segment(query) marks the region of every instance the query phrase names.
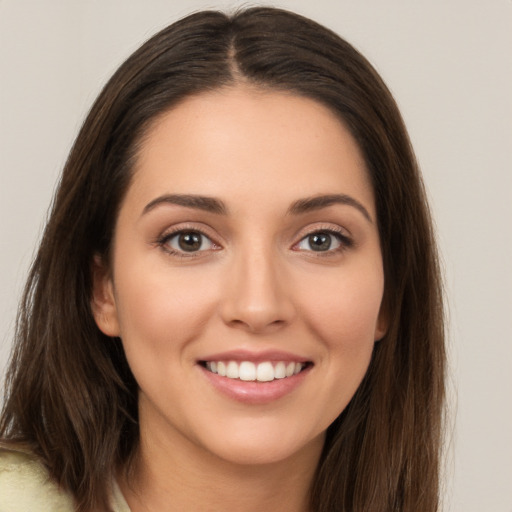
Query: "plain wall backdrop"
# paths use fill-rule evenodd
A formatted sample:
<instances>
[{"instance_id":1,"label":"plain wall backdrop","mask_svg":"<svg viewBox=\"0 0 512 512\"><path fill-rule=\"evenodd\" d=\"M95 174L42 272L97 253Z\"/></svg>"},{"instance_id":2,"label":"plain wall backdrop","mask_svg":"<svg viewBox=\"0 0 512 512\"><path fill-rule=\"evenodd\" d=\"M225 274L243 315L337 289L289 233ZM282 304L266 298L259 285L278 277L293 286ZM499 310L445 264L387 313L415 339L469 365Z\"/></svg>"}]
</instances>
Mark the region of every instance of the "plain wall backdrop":
<instances>
[{"instance_id":1,"label":"plain wall backdrop","mask_svg":"<svg viewBox=\"0 0 512 512\"><path fill-rule=\"evenodd\" d=\"M452 427L448 437L445 510L452 512L512 512L512 131L512 0L457 0L443 1L371 0L356 2L341 0L271 0L264 3L291 9L329 26L361 50L377 68L396 97L408 127L424 175L438 229L445 274L448 303ZM9 354L18 298L41 231L55 184L71 144L92 101L112 72L138 45L163 26L195 10L206 8L233 9L239 2L188 0L0 0L0 375ZM255 5L260 2L245 2L241 5Z\"/></svg>"}]
</instances>

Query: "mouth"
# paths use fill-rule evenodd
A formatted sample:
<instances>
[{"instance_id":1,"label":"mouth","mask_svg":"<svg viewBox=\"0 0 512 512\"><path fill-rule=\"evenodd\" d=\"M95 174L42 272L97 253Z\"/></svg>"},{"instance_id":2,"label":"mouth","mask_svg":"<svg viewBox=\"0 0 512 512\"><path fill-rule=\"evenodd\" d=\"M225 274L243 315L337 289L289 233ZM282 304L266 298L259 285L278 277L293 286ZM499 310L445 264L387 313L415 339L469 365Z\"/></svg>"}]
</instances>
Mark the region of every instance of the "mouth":
<instances>
[{"instance_id":1,"label":"mouth","mask_svg":"<svg viewBox=\"0 0 512 512\"><path fill-rule=\"evenodd\" d=\"M221 361L200 361L199 364L208 371L212 373L228 379L237 380L247 382L271 382L276 380L287 379L297 375L312 366L312 362L284 361L263 361L256 363L249 361L237 361L231 360Z\"/></svg>"},{"instance_id":2,"label":"mouth","mask_svg":"<svg viewBox=\"0 0 512 512\"><path fill-rule=\"evenodd\" d=\"M296 390L302 386L314 365L312 361L300 355L276 350L257 351L235 350L227 352L206 355L196 362L207 381L217 391L222 395L232 400L248 405L266 405L294 394Z\"/></svg>"}]
</instances>

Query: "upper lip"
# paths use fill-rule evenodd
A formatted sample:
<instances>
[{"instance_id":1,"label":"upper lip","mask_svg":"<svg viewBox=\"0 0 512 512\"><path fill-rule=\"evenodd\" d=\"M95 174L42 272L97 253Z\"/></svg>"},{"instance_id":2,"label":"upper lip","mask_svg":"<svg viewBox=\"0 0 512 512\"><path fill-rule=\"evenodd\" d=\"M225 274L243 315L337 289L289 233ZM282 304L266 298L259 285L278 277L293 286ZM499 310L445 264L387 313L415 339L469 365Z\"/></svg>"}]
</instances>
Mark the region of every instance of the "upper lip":
<instances>
[{"instance_id":1,"label":"upper lip","mask_svg":"<svg viewBox=\"0 0 512 512\"><path fill-rule=\"evenodd\" d=\"M199 359L200 362L215 361L236 361L240 362L245 361L250 361L254 363L258 363L267 361L284 362L295 362L304 363L311 362L311 359L289 352L278 350L250 351L242 349L221 352L208 355Z\"/></svg>"}]
</instances>

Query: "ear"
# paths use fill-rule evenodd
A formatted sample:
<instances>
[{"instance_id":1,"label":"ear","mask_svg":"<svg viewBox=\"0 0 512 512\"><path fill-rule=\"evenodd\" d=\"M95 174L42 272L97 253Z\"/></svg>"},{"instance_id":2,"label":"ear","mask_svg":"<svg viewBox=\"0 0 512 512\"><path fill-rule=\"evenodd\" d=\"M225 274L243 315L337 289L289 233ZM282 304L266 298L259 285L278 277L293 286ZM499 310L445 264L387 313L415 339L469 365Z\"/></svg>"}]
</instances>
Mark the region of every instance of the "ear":
<instances>
[{"instance_id":1,"label":"ear","mask_svg":"<svg viewBox=\"0 0 512 512\"><path fill-rule=\"evenodd\" d=\"M387 333L389 325L389 318L388 309L384 303L382 303L381 306L375 329L374 340L376 342L382 340Z\"/></svg>"},{"instance_id":2,"label":"ear","mask_svg":"<svg viewBox=\"0 0 512 512\"><path fill-rule=\"evenodd\" d=\"M112 337L116 337L120 335L120 331L113 285L110 270L100 255L95 255L93 259L91 271L92 273L92 287L91 308L96 324L101 331L108 336Z\"/></svg>"}]
</instances>

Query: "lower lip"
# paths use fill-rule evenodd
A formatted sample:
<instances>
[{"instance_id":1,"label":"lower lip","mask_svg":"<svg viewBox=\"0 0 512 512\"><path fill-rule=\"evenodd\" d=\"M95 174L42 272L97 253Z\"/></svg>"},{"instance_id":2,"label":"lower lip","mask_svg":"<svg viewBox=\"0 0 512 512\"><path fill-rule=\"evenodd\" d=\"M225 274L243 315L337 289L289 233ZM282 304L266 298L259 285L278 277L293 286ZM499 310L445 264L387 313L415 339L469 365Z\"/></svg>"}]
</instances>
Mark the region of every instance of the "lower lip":
<instances>
[{"instance_id":1,"label":"lower lip","mask_svg":"<svg viewBox=\"0 0 512 512\"><path fill-rule=\"evenodd\" d=\"M215 389L229 398L239 402L254 405L266 404L280 399L293 392L304 380L311 368L307 367L297 374L292 376L281 379L275 379L269 382L245 381L223 377L206 369L202 366L199 366L205 376Z\"/></svg>"}]
</instances>

